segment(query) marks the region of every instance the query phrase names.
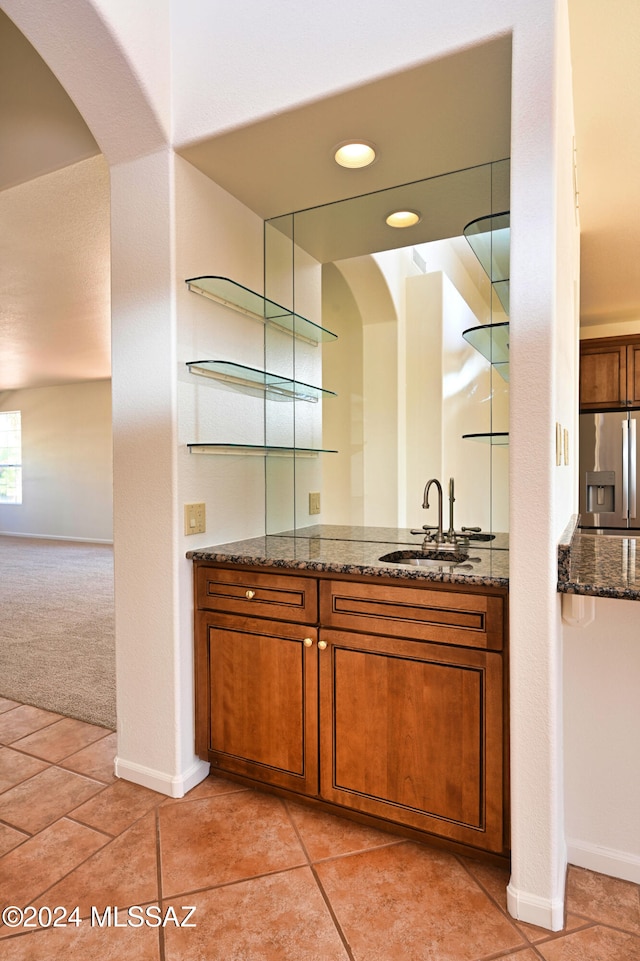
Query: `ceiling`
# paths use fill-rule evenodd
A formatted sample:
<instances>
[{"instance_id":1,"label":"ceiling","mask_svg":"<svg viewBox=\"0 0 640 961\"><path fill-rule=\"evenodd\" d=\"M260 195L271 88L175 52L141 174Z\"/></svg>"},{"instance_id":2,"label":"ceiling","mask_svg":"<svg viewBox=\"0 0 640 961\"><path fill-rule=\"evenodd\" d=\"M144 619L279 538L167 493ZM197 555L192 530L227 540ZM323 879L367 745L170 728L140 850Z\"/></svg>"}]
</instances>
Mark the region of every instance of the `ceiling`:
<instances>
[{"instance_id":1,"label":"ceiling","mask_svg":"<svg viewBox=\"0 0 640 961\"><path fill-rule=\"evenodd\" d=\"M0 391L110 376L108 168L95 142L66 93L11 21L0 12L0 336ZM508 157L510 44L504 39L388 77L201 143L182 147L179 153L265 218ZM634 201L640 149L640 4L635 0L617 0L615 14L599 0L569 0L571 27L582 248L581 323L640 317L640 222ZM359 172L337 168L331 158L331 147L355 134L375 141L380 153L375 165Z\"/></svg>"}]
</instances>

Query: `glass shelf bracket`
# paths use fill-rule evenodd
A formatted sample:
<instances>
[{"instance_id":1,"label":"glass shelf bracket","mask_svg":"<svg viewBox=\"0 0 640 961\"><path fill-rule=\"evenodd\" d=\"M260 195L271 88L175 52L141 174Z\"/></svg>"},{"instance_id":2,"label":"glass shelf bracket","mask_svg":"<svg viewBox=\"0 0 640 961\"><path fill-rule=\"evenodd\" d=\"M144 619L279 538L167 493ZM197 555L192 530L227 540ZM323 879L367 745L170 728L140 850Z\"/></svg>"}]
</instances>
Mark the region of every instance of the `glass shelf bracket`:
<instances>
[{"instance_id":1,"label":"glass shelf bracket","mask_svg":"<svg viewBox=\"0 0 640 961\"><path fill-rule=\"evenodd\" d=\"M507 315L509 315L510 232L510 212L506 211L475 219L465 226L463 233L473 251L488 277Z\"/></svg>"},{"instance_id":2,"label":"glass shelf bracket","mask_svg":"<svg viewBox=\"0 0 640 961\"><path fill-rule=\"evenodd\" d=\"M187 366L192 373L224 382L236 387L263 391L272 395L277 399L288 400L298 400L315 403L324 396L336 396L335 392L331 391L254 368L221 360L199 360L187 362Z\"/></svg>"},{"instance_id":3,"label":"glass shelf bracket","mask_svg":"<svg viewBox=\"0 0 640 961\"><path fill-rule=\"evenodd\" d=\"M509 442L509 436L508 432L490 432L488 433L474 433L462 435L462 439L468 439L492 445L493 446L508 446Z\"/></svg>"},{"instance_id":4,"label":"glass shelf bracket","mask_svg":"<svg viewBox=\"0 0 640 961\"><path fill-rule=\"evenodd\" d=\"M315 449L279 446L214 443L192 443L187 445L191 453L215 455L215 454L232 455L275 456L314 457L324 453L337 453L337 450Z\"/></svg>"},{"instance_id":5,"label":"glass shelf bracket","mask_svg":"<svg viewBox=\"0 0 640 961\"><path fill-rule=\"evenodd\" d=\"M494 324L487 324L469 328L462 333L463 338L492 364L505 381L509 381L509 322L501 322Z\"/></svg>"},{"instance_id":6,"label":"glass shelf bracket","mask_svg":"<svg viewBox=\"0 0 640 961\"><path fill-rule=\"evenodd\" d=\"M259 294L227 278L216 276L203 276L187 279L185 282L191 291L231 308L264 324L275 327L295 337L314 345L324 342L336 340L337 335Z\"/></svg>"}]
</instances>

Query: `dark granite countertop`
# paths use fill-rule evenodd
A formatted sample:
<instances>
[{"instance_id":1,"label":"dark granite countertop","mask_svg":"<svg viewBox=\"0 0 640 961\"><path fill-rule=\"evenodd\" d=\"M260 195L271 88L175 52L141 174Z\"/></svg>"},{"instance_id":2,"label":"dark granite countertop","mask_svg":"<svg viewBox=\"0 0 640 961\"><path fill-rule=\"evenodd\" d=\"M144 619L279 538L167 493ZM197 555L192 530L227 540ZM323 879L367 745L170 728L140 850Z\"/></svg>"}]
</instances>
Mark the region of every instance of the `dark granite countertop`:
<instances>
[{"instance_id":1,"label":"dark granite countertop","mask_svg":"<svg viewBox=\"0 0 640 961\"><path fill-rule=\"evenodd\" d=\"M420 548L422 541L420 535L412 535L408 529L316 525L304 529L234 542L187 552L188 559L277 568L373 576L500 587L508 587L508 535L498 533L492 541L471 541L464 567L444 562L429 567L379 561L380 556L394 551Z\"/></svg>"},{"instance_id":2,"label":"dark granite countertop","mask_svg":"<svg viewBox=\"0 0 640 961\"><path fill-rule=\"evenodd\" d=\"M558 591L562 593L587 595L640 601L640 537L608 534L586 533L578 529L579 516L575 514L560 540L558 551Z\"/></svg>"}]
</instances>

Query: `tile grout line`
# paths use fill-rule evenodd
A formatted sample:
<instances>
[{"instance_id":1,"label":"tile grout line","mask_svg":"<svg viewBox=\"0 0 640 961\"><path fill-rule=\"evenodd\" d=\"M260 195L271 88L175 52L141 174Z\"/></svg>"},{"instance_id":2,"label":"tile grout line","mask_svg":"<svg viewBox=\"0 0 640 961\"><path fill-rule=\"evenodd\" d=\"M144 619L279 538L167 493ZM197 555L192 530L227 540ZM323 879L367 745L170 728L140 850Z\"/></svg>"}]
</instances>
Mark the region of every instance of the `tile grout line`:
<instances>
[{"instance_id":1,"label":"tile grout line","mask_svg":"<svg viewBox=\"0 0 640 961\"><path fill-rule=\"evenodd\" d=\"M311 865L302 863L259 874L237 878L227 881L220 882L197 888L179 891L173 894L167 894L165 900L170 901L185 897L189 897L207 893L263 879L293 872L305 867L311 867Z\"/></svg>"},{"instance_id":2,"label":"tile grout line","mask_svg":"<svg viewBox=\"0 0 640 961\"><path fill-rule=\"evenodd\" d=\"M30 757L35 760L41 761L45 766L43 769L28 777L18 781L14 784L0 792L0 799L11 790L22 786L33 780L44 773L48 769L55 768L63 773L73 775L95 783L101 785L102 789L110 787L114 782L107 783L97 778L86 775L60 766L58 762L35 758L31 755L25 755L25 757ZM98 791L95 796L103 792Z\"/></svg>"},{"instance_id":3,"label":"tile grout line","mask_svg":"<svg viewBox=\"0 0 640 961\"><path fill-rule=\"evenodd\" d=\"M75 865L67 872L38 893L31 896L30 900L35 900L43 897L54 887L66 879L95 855L107 849L109 845L129 829L150 813L149 811L137 818L122 831L118 834L112 835L104 830L85 823L76 817L73 817L73 812L87 802L83 801L70 811L62 814L33 834L29 834L17 845L5 853L8 855L22 847L29 840L35 839L42 833L56 824L65 819L106 838L106 842L97 849L89 854ZM111 784L105 784L102 782L97 782L103 784L103 790L97 792L91 797L99 797L105 789L112 786ZM48 763L49 768L58 766L52 763ZM156 806L156 810L162 802L161 800ZM21 829L14 828L14 830L19 830L24 833ZM0 865L2 860L5 855L0 858ZM23 783L32 779L26 779ZM9 828L14 825L8 824Z\"/></svg>"},{"instance_id":4,"label":"tile grout line","mask_svg":"<svg viewBox=\"0 0 640 961\"><path fill-rule=\"evenodd\" d=\"M486 955L481 958L476 959L476 961L501 961L501 959L516 957L516 961L520 953L524 956L525 952L533 951L537 959L541 961L547 961L541 953L531 944L525 944L520 947L515 949L507 949L496 954Z\"/></svg>"},{"instance_id":5,"label":"tile grout line","mask_svg":"<svg viewBox=\"0 0 640 961\"><path fill-rule=\"evenodd\" d=\"M519 928L516 920L502 906L486 887L478 880L465 862L463 857L456 854L454 856L460 865L474 883L484 894L510 924L518 936L524 939L526 945L533 946L533 942L531 942L526 933Z\"/></svg>"},{"instance_id":6,"label":"tile grout line","mask_svg":"<svg viewBox=\"0 0 640 961\"><path fill-rule=\"evenodd\" d=\"M566 932L567 935L575 932L582 931L594 926L598 926L612 930L624 935L634 937L640 943L640 931L633 931L618 924L600 919L596 918L591 918L576 912L571 912L574 916L582 919L585 923L579 927Z\"/></svg>"},{"instance_id":7,"label":"tile grout line","mask_svg":"<svg viewBox=\"0 0 640 961\"><path fill-rule=\"evenodd\" d=\"M104 728L105 734L70 752L56 759L47 758L30 752L18 746L18 742L24 738L40 732L52 727L60 721L56 721L44 728L35 731L28 735L21 736L13 742L7 743L0 743L0 749L5 748L14 751L24 757L27 757L42 762L46 764L59 766L61 762L66 761L85 750L98 744L109 736L117 732Z\"/></svg>"},{"instance_id":8,"label":"tile grout line","mask_svg":"<svg viewBox=\"0 0 640 961\"><path fill-rule=\"evenodd\" d=\"M163 910L163 903L164 899L162 881L162 858L161 841L160 810L162 802L156 806L154 813L155 830L156 868L156 874L158 901L161 911ZM166 961L166 945L164 931L164 926L160 925L158 932L158 939L159 961Z\"/></svg>"},{"instance_id":9,"label":"tile grout line","mask_svg":"<svg viewBox=\"0 0 640 961\"><path fill-rule=\"evenodd\" d=\"M65 715L61 715L56 712L46 712L49 713L54 713L57 715L54 719L31 731L19 735L13 740L16 741L21 740L21 739L44 731L60 721L65 719ZM7 711L0 713L0 718L6 717L10 715L12 711L17 710L23 707L32 707L37 710L44 710L46 709L36 708L35 705L19 704L16 708L12 708ZM7 742L0 740L0 746L6 747L10 747L12 742Z\"/></svg>"},{"instance_id":10,"label":"tile grout line","mask_svg":"<svg viewBox=\"0 0 640 961\"><path fill-rule=\"evenodd\" d=\"M411 839L401 839L403 838L386 843L381 843L372 845L368 847L357 850L345 852L320 858L314 859L312 864L323 864L337 861L369 852L374 851L382 850L387 848L399 846L408 842L413 843L421 843L419 842L412 842Z\"/></svg>"},{"instance_id":11,"label":"tile grout line","mask_svg":"<svg viewBox=\"0 0 640 961\"><path fill-rule=\"evenodd\" d=\"M48 824L43 825L41 828L33 833L29 833L29 838L34 838L45 830L64 818L71 820L85 827L93 827L83 822L78 818L73 818L72 813L88 801L98 797L108 788L112 786L96 779L87 777L68 770L64 768L60 768L55 763L47 762L47 767L37 773L31 777L19 782L0 794L0 802L3 796L9 791L27 784L50 769L55 768L66 774L75 774L79 777L84 777L85 779L101 785L101 789L97 791L90 797L81 802L67 811L62 813ZM9 826L24 833L25 829L17 826L0 818L0 823L5 823ZM103 834L108 834L108 832L98 829L94 829ZM107 835L113 838L118 835Z\"/></svg>"},{"instance_id":12,"label":"tile grout line","mask_svg":"<svg viewBox=\"0 0 640 961\"><path fill-rule=\"evenodd\" d=\"M99 744L101 741L105 740L108 735L104 737L98 738L81 747L71 751L69 754L65 754L55 759L44 757L17 747L13 745L3 745L4 747L14 751L22 756L50 765L61 766L63 762L67 762L77 754L89 748ZM74 770L73 773L81 773ZM64 770L73 770L66 768Z\"/></svg>"},{"instance_id":13,"label":"tile grout line","mask_svg":"<svg viewBox=\"0 0 640 961\"><path fill-rule=\"evenodd\" d=\"M355 961L352 950L327 894L321 882L307 848L303 840L297 825L290 811L288 802L283 799L283 804L290 822L294 830L308 862L308 865L320 894L325 904L340 939L350 961Z\"/></svg>"}]
</instances>

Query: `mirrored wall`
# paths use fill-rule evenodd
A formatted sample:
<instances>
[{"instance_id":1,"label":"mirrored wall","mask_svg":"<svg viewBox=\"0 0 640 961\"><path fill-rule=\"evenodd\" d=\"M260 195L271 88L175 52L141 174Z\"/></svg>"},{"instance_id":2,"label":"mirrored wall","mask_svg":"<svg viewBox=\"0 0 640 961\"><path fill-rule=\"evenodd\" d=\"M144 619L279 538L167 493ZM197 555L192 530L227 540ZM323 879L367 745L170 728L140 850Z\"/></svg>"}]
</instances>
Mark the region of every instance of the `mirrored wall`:
<instances>
[{"instance_id":1,"label":"mirrored wall","mask_svg":"<svg viewBox=\"0 0 640 961\"><path fill-rule=\"evenodd\" d=\"M455 524L502 533L508 531L508 405L509 161L505 160L275 218L265 223L265 297L293 311L293 331L271 322L265 326L265 371L274 370L298 385L292 397L265 396L265 445L296 449L296 456L266 457L266 533L313 530L320 524L326 537L331 526L407 529L437 522L436 511L421 508L426 480L437 476L446 494L449 477L455 480ZM397 210L416 211L420 219L414 226L399 229L386 224L387 215Z\"/></svg>"}]
</instances>

